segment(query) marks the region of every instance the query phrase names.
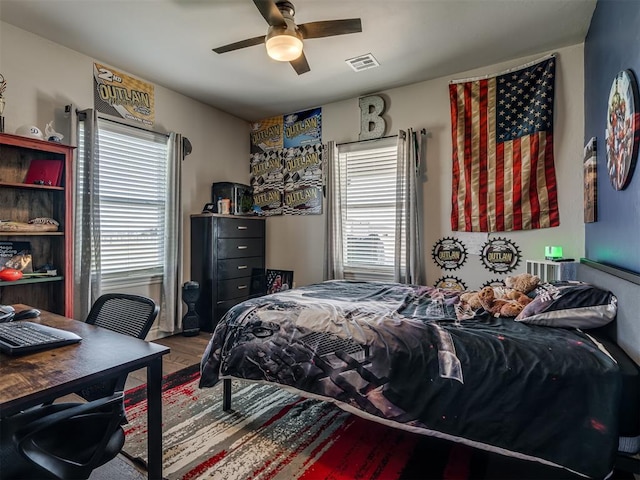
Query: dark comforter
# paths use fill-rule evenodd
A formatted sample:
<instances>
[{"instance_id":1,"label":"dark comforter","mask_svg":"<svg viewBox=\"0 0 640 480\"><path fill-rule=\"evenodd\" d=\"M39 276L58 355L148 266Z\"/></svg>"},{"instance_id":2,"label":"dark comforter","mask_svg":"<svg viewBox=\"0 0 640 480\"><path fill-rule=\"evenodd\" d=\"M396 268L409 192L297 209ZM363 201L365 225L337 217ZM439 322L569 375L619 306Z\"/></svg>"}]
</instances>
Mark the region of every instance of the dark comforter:
<instances>
[{"instance_id":1,"label":"dark comforter","mask_svg":"<svg viewBox=\"0 0 640 480\"><path fill-rule=\"evenodd\" d=\"M249 300L231 309L218 326L202 359L200 387L214 386L223 376L279 383L313 396L328 399L356 413L397 427L462 442L480 448L560 466L587 476L603 479L611 470L617 446L617 410L620 382L616 363L582 331L534 326L483 315L458 322L455 311L458 293L427 287L393 284L332 281Z\"/></svg>"}]
</instances>

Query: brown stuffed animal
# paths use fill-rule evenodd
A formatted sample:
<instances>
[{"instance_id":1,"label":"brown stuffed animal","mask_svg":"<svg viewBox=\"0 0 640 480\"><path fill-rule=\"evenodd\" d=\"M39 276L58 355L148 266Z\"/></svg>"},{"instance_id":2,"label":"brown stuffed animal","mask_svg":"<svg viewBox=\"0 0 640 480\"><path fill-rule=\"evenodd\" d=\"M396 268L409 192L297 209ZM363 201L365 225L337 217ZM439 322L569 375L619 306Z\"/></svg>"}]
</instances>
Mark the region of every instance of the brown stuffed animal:
<instances>
[{"instance_id":1,"label":"brown stuffed animal","mask_svg":"<svg viewBox=\"0 0 640 480\"><path fill-rule=\"evenodd\" d=\"M465 304L469 306L471 309L476 310L480 309L482 306L479 296L479 291L470 291L464 293L460 295L460 301Z\"/></svg>"},{"instance_id":2,"label":"brown stuffed animal","mask_svg":"<svg viewBox=\"0 0 640 480\"><path fill-rule=\"evenodd\" d=\"M540 277L526 273L517 275L505 277L504 284L505 282L506 287L516 290L523 293L523 294L527 294L535 289L540 281Z\"/></svg>"},{"instance_id":3,"label":"brown stuffed animal","mask_svg":"<svg viewBox=\"0 0 640 480\"><path fill-rule=\"evenodd\" d=\"M517 317L524 308L524 304L513 301L510 301L501 307L499 314L499 316L504 317Z\"/></svg>"},{"instance_id":4,"label":"brown stuffed animal","mask_svg":"<svg viewBox=\"0 0 640 480\"><path fill-rule=\"evenodd\" d=\"M492 286L487 286L482 289L479 293L479 299L482 306L485 310L489 312L493 315L499 314L500 308L508 301L501 299L497 299L494 290Z\"/></svg>"},{"instance_id":5,"label":"brown stuffed animal","mask_svg":"<svg viewBox=\"0 0 640 480\"><path fill-rule=\"evenodd\" d=\"M479 298L483 308L494 316L499 317L516 317L523 309L525 304L513 299L500 298L496 298L494 290L492 287L488 286L482 289L479 293Z\"/></svg>"},{"instance_id":6,"label":"brown stuffed animal","mask_svg":"<svg viewBox=\"0 0 640 480\"><path fill-rule=\"evenodd\" d=\"M508 293L507 294L507 298L514 300L519 303L525 306L533 300L530 298L525 294L520 291L513 289L509 289Z\"/></svg>"}]
</instances>

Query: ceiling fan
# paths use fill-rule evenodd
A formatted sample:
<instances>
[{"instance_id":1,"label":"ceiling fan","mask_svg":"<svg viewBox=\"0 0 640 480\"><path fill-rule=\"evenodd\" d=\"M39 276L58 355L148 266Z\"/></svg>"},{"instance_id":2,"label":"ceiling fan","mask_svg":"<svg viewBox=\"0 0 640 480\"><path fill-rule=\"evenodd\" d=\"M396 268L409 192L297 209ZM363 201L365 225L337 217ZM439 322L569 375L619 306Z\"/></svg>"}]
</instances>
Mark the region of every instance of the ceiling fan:
<instances>
[{"instance_id":1,"label":"ceiling fan","mask_svg":"<svg viewBox=\"0 0 640 480\"><path fill-rule=\"evenodd\" d=\"M260 0L252 0L269 25L266 36L259 36L212 49L216 53L220 54L264 43L270 57L280 61L288 61L299 75L308 72L310 68L303 50L303 40L362 32L361 22L360 18L311 22L297 25L294 20L295 10L293 4L288 1Z\"/></svg>"}]
</instances>

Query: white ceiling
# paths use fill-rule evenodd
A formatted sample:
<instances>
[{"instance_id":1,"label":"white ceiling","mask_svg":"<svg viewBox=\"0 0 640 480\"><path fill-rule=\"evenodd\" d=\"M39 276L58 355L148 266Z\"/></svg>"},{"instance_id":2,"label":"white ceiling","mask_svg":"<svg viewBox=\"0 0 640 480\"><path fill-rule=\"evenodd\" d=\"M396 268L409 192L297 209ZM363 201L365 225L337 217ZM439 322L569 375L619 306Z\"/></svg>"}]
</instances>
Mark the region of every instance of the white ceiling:
<instances>
[{"instance_id":1,"label":"white ceiling","mask_svg":"<svg viewBox=\"0 0 640 480\"><path fill-rule=\"evenodd\" d=\"M212 48L267 33L267 24L251 0L0 0L0 20L85 54L116 69L181 93L247 120L252 121L447 75L583 42L597 0L294 0L296 23L358 17L362 19L362 33L305 41L304 50L312 71L298 76L290 65L270 60L262 44L220 55L212 52ZM379 62L380 67L355 73L344 60L371 52Z\"/></svg>"}]
</instances>

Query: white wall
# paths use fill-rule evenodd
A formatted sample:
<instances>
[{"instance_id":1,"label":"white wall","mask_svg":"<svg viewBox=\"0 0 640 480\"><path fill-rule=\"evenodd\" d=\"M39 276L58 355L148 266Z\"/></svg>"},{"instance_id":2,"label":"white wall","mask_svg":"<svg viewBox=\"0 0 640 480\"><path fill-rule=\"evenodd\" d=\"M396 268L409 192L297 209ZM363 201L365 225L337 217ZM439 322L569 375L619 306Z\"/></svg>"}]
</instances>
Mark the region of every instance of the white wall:
<instances>
[{"instance_id":1,"label":"white wall","mask_svg":"<svg viewBox=\"0 0 640 480\"><path fill-rule=\"evenodd\" d=\"M451 185L451 144L448 84L450 80L500 72L541 57L542 54L382 92L362 92L362 95L381 94L386 100L387 134L391 135L401 128L426 129L430 134L427 147L427 179L423 186L425 259L427 270L427 283L431 284L444 274L458 276L471 288L476 288L485 281L499 276L484 269L478 256L472 254L462 269L442 272L431 259L431 250L436 239L452 235L449 224ZM92 67L94 59L63 47L0 21L0 71L7 80L5 119L7 132L13 132L21 124L36 124L42 129L53 117L54 109L70 103L82 109L93 106L92 85ZM181 132L191 140L194 151L185 161L183 172L184 209L184 281L190 278L189 214L199 212L210 197L210 185L213 180L248 182L249 137L246 122L156 84L156 123L161 130ZM511 239L521 248L523 258L542 259L544 245L563 245L566 257L579 258L584 255L584 237L582 205L583 98L583 44L558 49L554 143L561 226L550 229L492 234ZM302 285L322 281L324 246L324 215L271 217L267 219L267 268L295 270L295 284ZM334 140L339 143L357 140L360 128L358 98L322 105L323 125L323 141ZM457 237L467 244L470 234L458 233ZM525 271L523 261L516 271Z\"/></svg>"},{"instance_id":2,"label":"white wall","mask_svg":"<svg viewBox=\"0 0 640 480\"><path fill-rule=\"evenodd\" d=\"M0 70L6 81L5 133L13 133L18 126L25 124L34 124L44 131L45 124L54 119L54 110L70 103L80 109L93 108L93 62L102 60L88 57L0 21ZM211 183L215 181L247 181L249 150L247 122L158 85L155 85L156 126L159 131L176 131L189 138L193 146L193 153L185 158L183 165L183 207L184 255L176 262L182 262L184 270L182 283L190 278L190 214L199 213L206 202L210 201ZM157 291L143 289L140 293L148 294L158 300ZM118 65L111 65L117 71ZM135 76L133 72L123 72Z\"/></svg>"},{"instance_id":3,"label":"white wall","mask_svg":"<svg viewBox=\"0 0 640 480\"><path fill-rule=\"evenodd\" d=\"M484 269L478 255L471 255L464 266L457 270L442 271L433 261L431 255L433 244L440 238L454 235L467 244L473 235L476 239L480 234L455 233L450 230L451 180L451 129L448 85L450 80L497 73L542 57L544 53L455 75L380 92L362 92L362 95L379 94L385 98L386 106L387 135L393 135L400 129L413 128L417 130L424 128L430 133L427 143L427 179L423 186L425 260L427 268L427 283L432 284L443 275L460 277L470 288L477 288L487 280L504 277ZM549 229L491 234L491 238L504 237L511 239L520 247L523 259L515 272L525 272L524 259L543 259L545 245L562 245L565 257L579 259L584 253L582 169L584 112L583 107L583 44L557 50L557 68L554 128L555 157L560 213L560 226ZM294 279L298 286L323 280L324 215L300 217L269 217L267 221L267 267L295 270ZM323 141L333 140L338 143L357 140L360 128L358 98L322 105ZM366 71L357 75L367 75Z\"/></svg>"}]
</instances>

